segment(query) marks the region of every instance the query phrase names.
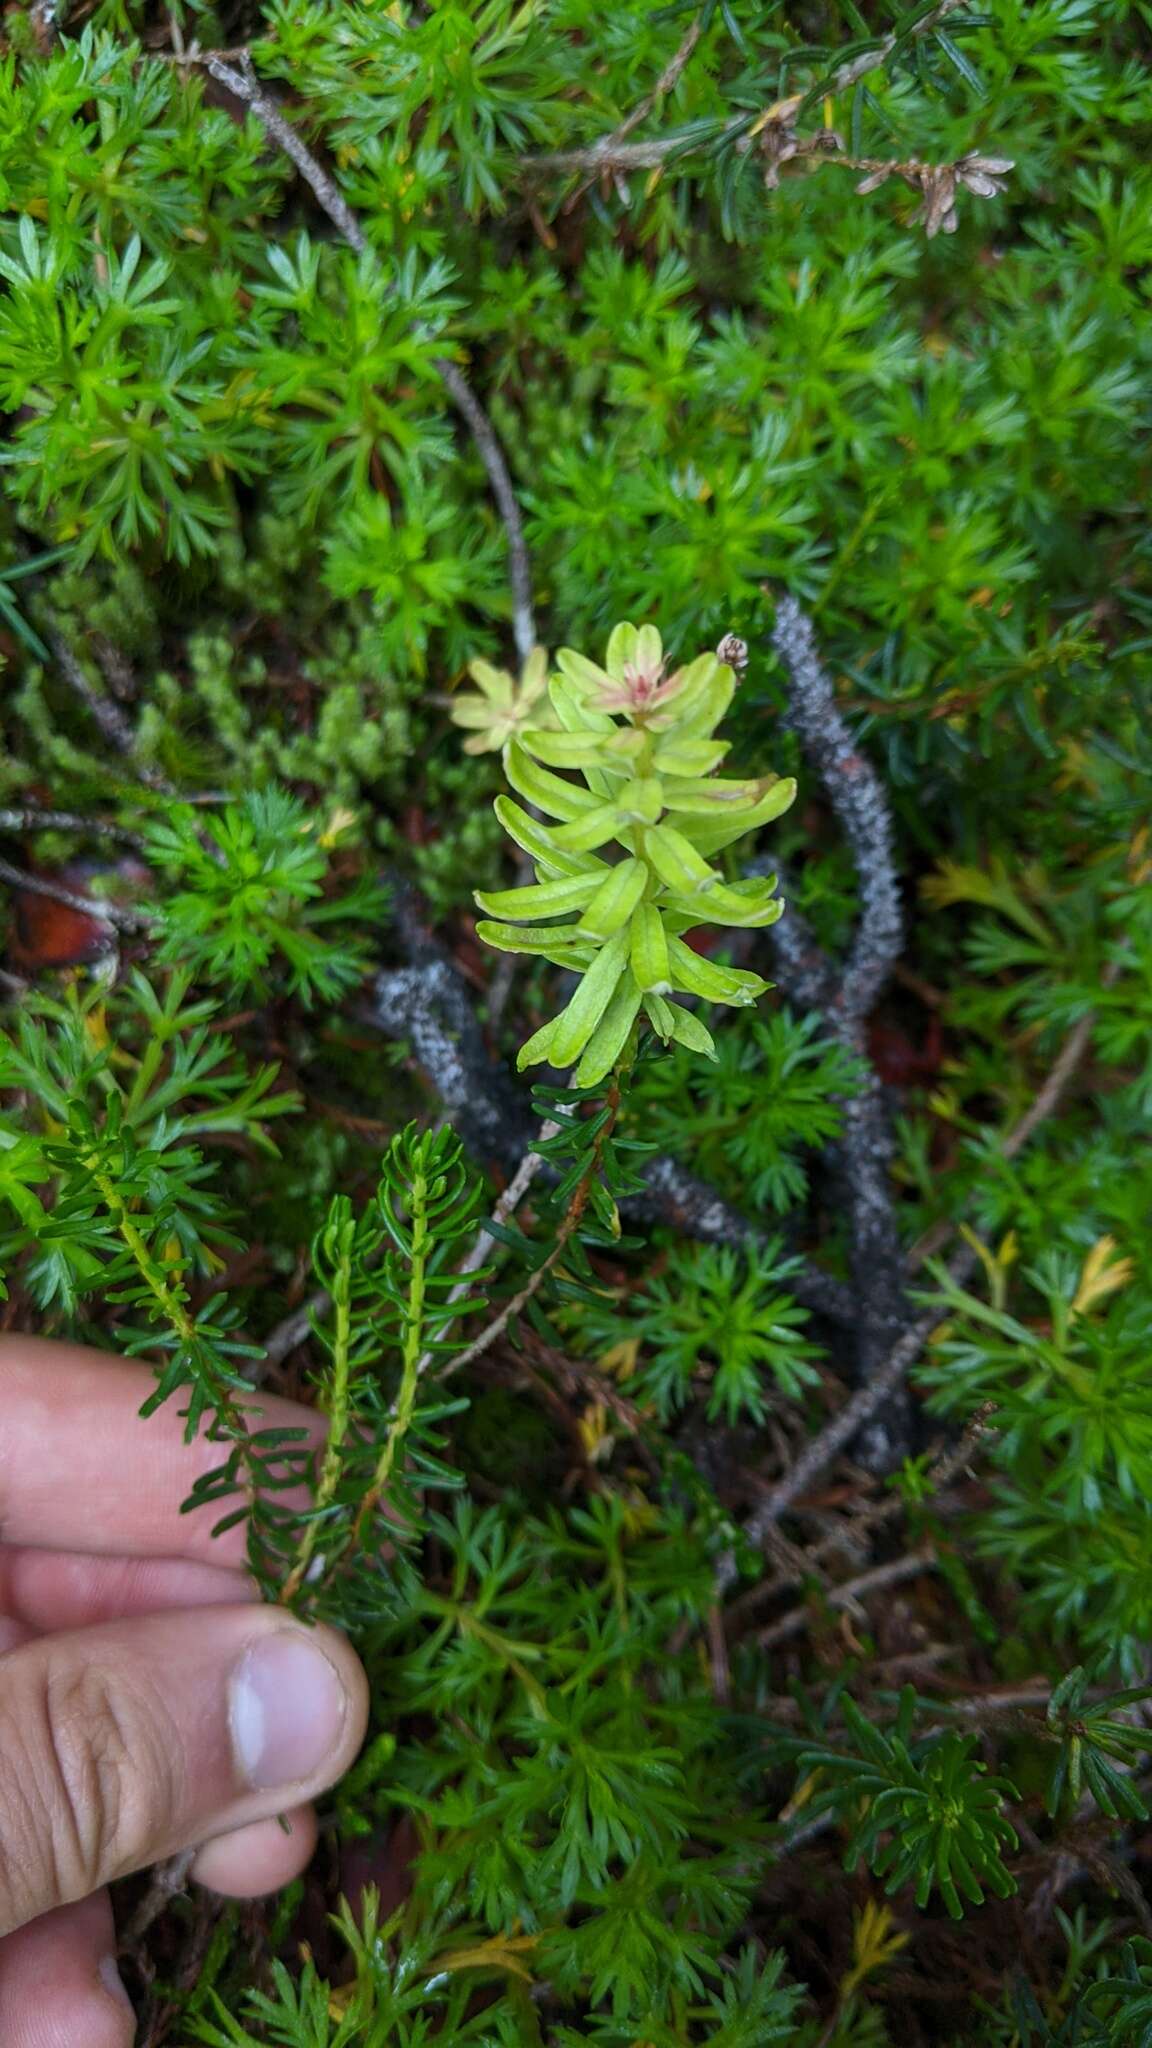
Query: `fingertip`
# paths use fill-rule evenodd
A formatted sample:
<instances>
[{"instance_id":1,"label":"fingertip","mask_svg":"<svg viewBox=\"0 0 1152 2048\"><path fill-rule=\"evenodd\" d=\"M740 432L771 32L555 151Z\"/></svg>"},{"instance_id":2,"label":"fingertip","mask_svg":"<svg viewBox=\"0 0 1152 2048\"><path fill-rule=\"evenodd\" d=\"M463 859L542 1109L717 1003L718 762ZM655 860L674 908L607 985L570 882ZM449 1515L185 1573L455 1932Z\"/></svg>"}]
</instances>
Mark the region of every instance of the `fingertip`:
<instances>
[{"instance_id":1,"label":"fingertip","mask_svg":"<svg viewBox=\"0 0 1152 2048\"><path fill-rule=\"evenodd\" d=\"M0 1518L8 1541L122 1555L184 1556L231 1568L244 1565L246 1531L238 1525L215 1537L220 1505L213 1501L185 1514L182 1509L196 1482L221 1463L221 1447L205 1426L189 1443L179 1401L169 1401L143 1421L139 1411L155 1389L155 1375L146 1364L52 1339L0 1334L0 1379L4 1401L4 1438L0 1460ZM326 1424L319 1412L255 1389L244 1405L250 1429L274 1427L301 1432L300 1447L321 1444ZM130 1460L132 1484L124 1486L125 1459Z\"/></svg>"},{"instance_id":2,"label":"fingertip","mask_svg":"<svg viewBox=\"0 0 1152 2048\"><path fill-rule=\"evenodd\" d=\"M136 1617L38 1638L6 1654L0 1714L0 1927L14 1928L62 1901L83 1899L102 1883L313 1799L345 1773L361 1747L368 1714L367 1681L350 1643L330 1627L311 1627L279 1608L242 1605L195 1608Z\"/></svg>"},{"instance_id":3,"label":"fingertip","mask_svg":"<svg viewBox=\"0 0 1152 2048\"><path fill-rule=\"evenodd\" d=\"M229 1722L239 1775L253 1791L296 1791L315 1795L344 1774L361 1747L367 1722L368 1700L365 1672L347 1640L334 1629L267 1617L266 1625L252 1635L230 1681Z\"/></svg>"},{"instance_id":4,"label":"fingertip","mask_svg":"<svg viewBox=\"0 0 1152 2048\"><path fill-rule=\"evenodd\" d=\"M111 1952L102 1958L98 1967L98 1976L101 1987L118 2010L128 2013L134 2026L134 2009L120 1973L117 1957Z\"/></svg>"},{"instance_id":5,"label":"fingertip","mask_svg":"<svg viewBox=\"0 0 1152 2048\"><path fill-rule=\"evenodd\" d=\"M136 2035L135 2015L114 1961L115 1935L110 1903L104 1891L42 1916L0 1941L0 2040L5 2048L107 2048L132 2048Z\"/></svg>"},{"instance_id":6,"label":"fingertip","mask_svg":"<svg viewBox=\"0 0 1152 2048\"><path fill-rule=\"evenodd\" d=\"M105 1621L202 1606L256 1604L261 1596L256 1582L245 1572L178 1557L110 1556L6 1544L0 1551L0 1601L5 1615L23 1625L23 1632L13 1640L25 1640L28 1634L91 1626ZM13 1646L5 1636L6 1621L0 1621L0 1651Z\"/></svg>"},{"instance_id":7,"label":"fingertip","mask_svg":"<svg viewBox=\"0 0 1152 2048\"><path fill-rule=\"evenodd\" d=\"M192 1867L192 1879L212 1891L233 1898L256 1898L279 1890L302 1873L314 1853L318 1831L315 1810L310 1806L295 1807L282 1819L256 1822L208 1842L199 1850Z\"/></svg>"}]
</instances>

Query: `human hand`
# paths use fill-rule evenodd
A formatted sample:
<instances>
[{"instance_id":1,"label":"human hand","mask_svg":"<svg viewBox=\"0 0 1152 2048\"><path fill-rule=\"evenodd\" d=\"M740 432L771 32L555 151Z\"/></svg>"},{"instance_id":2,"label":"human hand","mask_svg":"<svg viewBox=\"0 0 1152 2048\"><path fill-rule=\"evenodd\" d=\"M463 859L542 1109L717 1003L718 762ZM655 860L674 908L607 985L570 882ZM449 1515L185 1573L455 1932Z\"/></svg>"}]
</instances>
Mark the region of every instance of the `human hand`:
<instances>
[{"instance_id":1,"label":"human hand","mask_svg":"<svg viewBox=\"0 0 1152 2048\"><path fill-rule=\"evenodd\" d=\"M315 1822L307 1802L347 1770L363 1739L368 1707L365 1677L349 1644L332 1629L306 1627L259 1599L244 1571L243 1529L210 1536L219 1509L178 1512L198 1474L220 1462L220 1444L184 1444L177 1400L143 1423L137 1414L153 1383L147 1367L68 1345L11 1336L0 1340L0 2039L4 2048L129 2048L136 2030L117 1971L108 1881L195 1846L194 1876L218 1891L245 1897L276 1889L299 1872L314 1846ZM261 1397L262 1425L320 1427L317 1416L273 1397Z\"/></svg>"}]
</instances>

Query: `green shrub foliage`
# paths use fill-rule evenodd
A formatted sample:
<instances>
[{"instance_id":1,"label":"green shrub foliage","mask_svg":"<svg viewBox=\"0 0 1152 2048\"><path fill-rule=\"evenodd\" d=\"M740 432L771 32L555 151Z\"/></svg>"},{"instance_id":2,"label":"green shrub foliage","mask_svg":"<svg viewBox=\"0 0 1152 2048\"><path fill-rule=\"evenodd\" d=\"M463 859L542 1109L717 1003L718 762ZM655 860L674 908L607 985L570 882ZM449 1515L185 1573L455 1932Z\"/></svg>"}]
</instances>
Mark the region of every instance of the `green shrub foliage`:
<instances>
[{"instance_id":1,"label":"green shrub foliage","mask_svg":"<svg viewBox=\"0 0 1152 2048\"><path fill-rule=\"evenodd\" d=\"M171 1899L124 1962L154 2048L922 2048L1129 2048L1152 2041L1148 1810L1152 1515L1148 1118L1152 1103L1149 442L1152 28L1129 0L834 0L593 6L586 0L11 1L0 24L0 995L0 1246L6 1321L138 1356L219 1457L194 1499L243 1522L263 1595L351 1630L372 1684L369 1743L329 1805L309 1879L250 1909ZM324 1410L325 1447L261 1424L265 1383Z\"/></svg>"}]
</instances>

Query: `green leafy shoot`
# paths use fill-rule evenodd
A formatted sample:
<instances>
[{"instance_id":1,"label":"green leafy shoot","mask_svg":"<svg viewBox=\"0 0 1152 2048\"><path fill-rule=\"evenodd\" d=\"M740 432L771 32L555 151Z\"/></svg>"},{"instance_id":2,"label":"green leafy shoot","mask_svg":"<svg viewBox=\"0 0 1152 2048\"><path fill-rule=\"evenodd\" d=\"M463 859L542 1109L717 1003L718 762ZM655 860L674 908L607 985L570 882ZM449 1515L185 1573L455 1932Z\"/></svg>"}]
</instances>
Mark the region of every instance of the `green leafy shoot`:
<instances>
[{"instance_id":1,"label":"green leafy shoot","mask_svg":"<svg viewBox=\"0 0 1152 2048\"><path fill-rule=\"evenodd\" d=\"M234 994L267 995L277 973L301 1000L332 1002L362 979L369 959L365 935L353 928L378 922L387 900L382 887L366 879L338 898L324 896L328 857L319 823L298 798L276 787L246 795L216 814L177 804L146 824L145 850L161 879L159 961L205 975Z\"/></svg>"},{"instance_id":2,"label":"green leafy shoot","mask_svg":"<svg viewBox=\"0 0 1152 2048\"><path fill-rule=\"evenodd\" d=\"M1144 1684L1115 1690L1093 1698L1090 1672L1078 1665L1054 1688L1047 1710L1048 1727L1060 1740L1060 1752L1048 1795L1048 1813L1054 1817L1063 1810L1075 1811L1085 1793L1090 1796L1101 1812L1114 1819L1145 1820L1149 1811L1133 1774L1151 1744L1147 1729L1137 1721L1120 1718L1123 1709L1148 1701L1152 1688Z\"/></svg>"},{"instance_id":3,"label":"green leafy shoot","mask_svg":"<svg viewBox=\"0 0 1152 2048\"><path fill-rule=\"evenodd\" d=\"M782 914L772 878L728 882L712 859L753 829L779 816L794 799L795 783L774 775L743 781L716 774L729 746L713 737L736 691L736 672L712 653L669 672L657 629L622 624L609 637L603 668L575 650L562 649L548 689L552 720L523 726L500 701L505 769L513 790L549 824L507 796L495 805L503 827L532 862L536 880L523 888L478 892L480 938L503 951L527 952L580 975L577 987L561 1014L542 1026L519 1051L518 1065L574 1066L577 1086L596 1086L621 1057L642 1011L658 1038L716 1057L711 1035L694 1011L671 997L679 995L743 1007L769 987L760 975L712 963L686 942L685 935L704 925L763 929ZM520 702L534 702L535 677L526 679ZM554 771L577 771L579 782Z\"/></svg>"},{"instance_id":4,"label":"green leafy shoot","mask_svg":"<svg viewBox=\"0 0 1152 2048\"><path fill-rule=\"evenodd\" d=\"M1017 1796L1006 1780L991 1775L972 1755L974 1737L951 1733L918 1741L910 1739L917 1694L911 1686L902 1693L899 1715L890 1732L874 1726L847 1694L839 1704L854 1750L806 1744L799 1755L800 1771L820 1773L812 1811L830 1809L849 1824L848 1868L863 1862L883 1879L889 1896L910 1884L922 1908L937 1889L951 1918L963 1918L965 1903L981 1905L986 1887L1001 1898L1011 1896L1017 1884L1002 1857L1017 1846L1016 1834L1004 1811L1006 1800Z\"/></svg>"}]
</instances>

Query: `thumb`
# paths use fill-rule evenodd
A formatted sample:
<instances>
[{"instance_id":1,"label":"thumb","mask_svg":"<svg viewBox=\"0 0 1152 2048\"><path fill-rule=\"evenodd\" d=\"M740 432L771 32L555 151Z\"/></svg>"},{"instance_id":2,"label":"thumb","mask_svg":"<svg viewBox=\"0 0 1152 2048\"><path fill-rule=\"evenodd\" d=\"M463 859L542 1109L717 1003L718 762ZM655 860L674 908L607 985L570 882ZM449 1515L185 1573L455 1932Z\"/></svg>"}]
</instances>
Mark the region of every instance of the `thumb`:
<instances>
[{"instance_id":1,"label":"thumb","mask_svg":"<svg viewBox=\"0 0 1152 2048\"><path fill-rule=\"evenodd\" d=\"M304 1627L276 1610L247 1607L200 1608L114 1622L30 1642L0 1658L0 1934L165 1856L297 1805L330 1785L348 1768L362 1741L367 1715L367 1681L349 1644L331 1629Z\"/></svg>"}]
</instances>

